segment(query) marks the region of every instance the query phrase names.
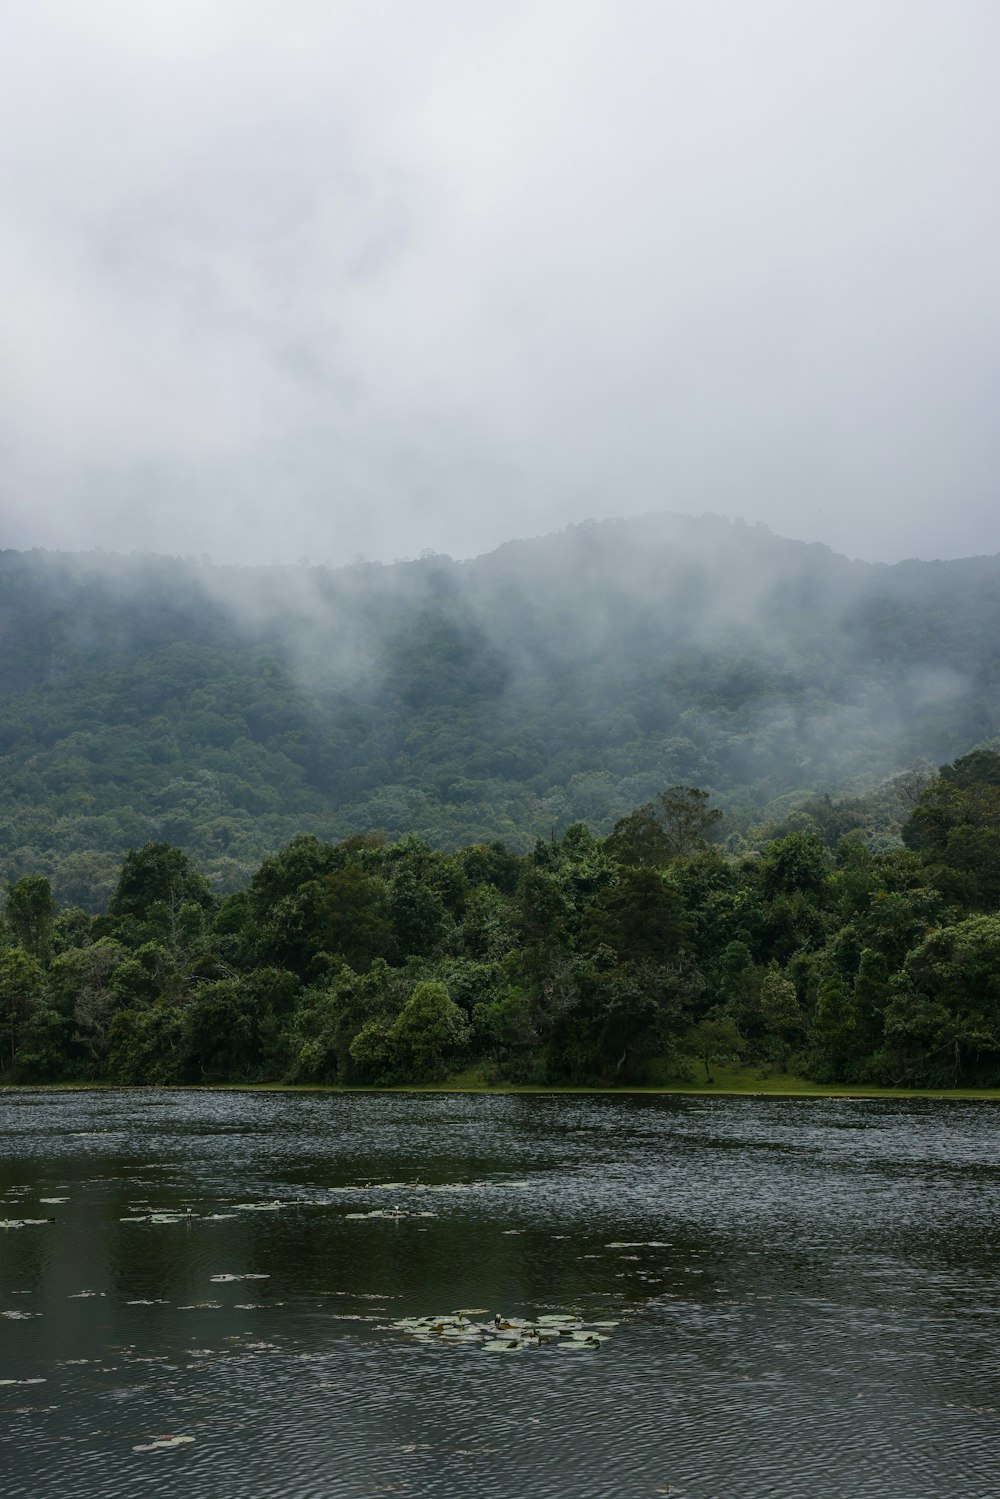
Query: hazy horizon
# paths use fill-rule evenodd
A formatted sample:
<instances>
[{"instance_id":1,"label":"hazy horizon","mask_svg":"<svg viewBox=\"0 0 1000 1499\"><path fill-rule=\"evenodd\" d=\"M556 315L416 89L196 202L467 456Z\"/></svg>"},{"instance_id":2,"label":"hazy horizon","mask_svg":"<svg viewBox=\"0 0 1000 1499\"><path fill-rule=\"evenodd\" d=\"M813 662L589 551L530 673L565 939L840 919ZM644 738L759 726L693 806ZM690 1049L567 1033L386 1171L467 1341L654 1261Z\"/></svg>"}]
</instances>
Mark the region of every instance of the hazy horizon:
<instances>
[{"instance_id":1,"label":"hazy horizon","mask_svg":"<svg viewBox=\"0 0 1000 1499\"><path fill-rule=\"evenodd\" d=\"M1000 11L987 0L847 0L836 8L790 0L625 0L613 7L597 0L383 0L331 8L311 0L180 0L166 11L113 0L12 0L0 10L0 209L4 217L0 327L0 547L206 555L216 563L393 561L431 551L462 559L583 522L658 513L726 515L869 562L999 553L1000 207L992 142L1000 135Z\"/></svg>"},{"instance_id":2,"label":"hazy horizon","mask_svg":"<svg viewBox=\"0 0 1000 1499\"><path fill-rule=\"evenodd\" d=\"M784 535L762 521L749 520L744 516L724 516L714 512L688 513L663 510L602 517L587 517L548 529L503 538L494 545L463 555L430 548L407 554L379 556L360 552L349 558L321 558L313 556L235 558L219 557L206 553L160 550L150 547L126 548L98 545L65 546L54 540L47 543L34 542L23 546L8 546L0 540L0 550L27 552L38 550L56 555L61 554L135 558L152 557L219 568L264 569L271 567L295 567L337 569L372 563L388 566L418 562L437 557L452 563L465 563L483 559L507 546L546 541L606 525L641 525L648 521L717 522L724 526L764 532L779 540L799 545L821 547L846 560L888 566L903 562L961 561L974 557L997 556L1000 552L961 553L950 557L918 557L912 554L893 558L867 558L831 547L820 538L811 539Z\"/></svg>"}]
</instances>

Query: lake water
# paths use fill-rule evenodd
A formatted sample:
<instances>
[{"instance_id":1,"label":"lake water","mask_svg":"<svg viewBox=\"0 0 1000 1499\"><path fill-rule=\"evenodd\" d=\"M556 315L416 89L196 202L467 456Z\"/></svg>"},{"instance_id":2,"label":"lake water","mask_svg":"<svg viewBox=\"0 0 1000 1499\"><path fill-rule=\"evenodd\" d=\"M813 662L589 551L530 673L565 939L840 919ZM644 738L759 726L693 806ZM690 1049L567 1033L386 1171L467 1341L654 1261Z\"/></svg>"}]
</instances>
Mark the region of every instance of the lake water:
<instances>
[{"instance_id":1,"label":"lake water","mask_svg":"<svg viewBox=\"0 0 1000 1499\"><path fill-rule=\"evenodd\" d=\"M6 1499L135 1495L215 1499L341 1496L635 1496L684 1493L690 1499L994 1498L1000 1491L1000 1195L1000 1111L989 1103L595 1097L186 1093L142 1092L0 1093L0 1220L55 1219L0 1229L0 1381L0 1437L0 1490ZM464 1335L415 1331L397 1322L469 1309ZM497 1315L541 1322L545 1342L495 1325ZM194 1438L168 1448L151 1445L164 1436Z\"/></svg>"}]
</instances>

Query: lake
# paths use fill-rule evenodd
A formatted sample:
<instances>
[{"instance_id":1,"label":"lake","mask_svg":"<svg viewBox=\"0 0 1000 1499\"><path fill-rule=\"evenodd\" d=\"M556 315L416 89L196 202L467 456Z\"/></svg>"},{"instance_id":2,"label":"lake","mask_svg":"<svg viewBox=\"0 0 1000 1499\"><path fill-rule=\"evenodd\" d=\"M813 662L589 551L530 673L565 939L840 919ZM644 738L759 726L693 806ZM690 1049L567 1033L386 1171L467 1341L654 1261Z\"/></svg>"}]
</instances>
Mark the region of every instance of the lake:
<instances>
[{"instance_id":1,"label":"lake","mask_svg":"<svg viewBox=\"0 0 1000 1499\"><path fill-rule=\"evenodd\" d=\"M152 1091L0 1092L0 1328L0 1382L0 1425L0 1488L6 1499L135 1495L227 1499L231 1496L601 1496L686 1495L688 1499L893 1499L995 1496L1000 1488L1000 1282L999 1109L993 1103L577 1096L346 1095Z\"/></svg>"}]
</instances>

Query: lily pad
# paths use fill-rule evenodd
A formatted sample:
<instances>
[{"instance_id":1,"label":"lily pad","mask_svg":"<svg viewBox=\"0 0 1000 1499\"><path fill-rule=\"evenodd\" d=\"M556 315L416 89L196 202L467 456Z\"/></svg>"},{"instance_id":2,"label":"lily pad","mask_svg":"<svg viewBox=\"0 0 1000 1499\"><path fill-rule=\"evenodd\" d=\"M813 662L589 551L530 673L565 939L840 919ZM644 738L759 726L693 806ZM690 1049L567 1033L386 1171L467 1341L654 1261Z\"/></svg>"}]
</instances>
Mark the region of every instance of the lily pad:
<instances>
[{"instance_id":1,"label":"lily pad","mask_svg":"<svg viewBox=\"0 0 1000 1499\"><path fill-rule=\"evenodd\" d=\"M396 1207L392 1209L375 1209L368 1212L355 1212L344 1214L345 1219L351 1220L374 1219L432 1218L438 1215L428 1211L422 1211L418 1212Z\"/></svg>"},{"instance_id":2,"label":"lily pad","mask_svg":"<svg viewBox=\"0 0 1000 1499\"><path fill-rule=\"evenodd\" d=\"M488 1321L478 1321L477 1317L490 1315L479 1307L473 1316L465 1310L449 1314L434 1314L422 1317L403 1317L389 1326L424 1343L477 1344L486 1352L568 1345L596 1349L609 1335L607 1331L598 1331L598 1324L568 1313L548 1313L533 1319L497 1314ZM601 1325L605 1328L616 1325L605 1318Z\"/></svg>"}]
</instances>

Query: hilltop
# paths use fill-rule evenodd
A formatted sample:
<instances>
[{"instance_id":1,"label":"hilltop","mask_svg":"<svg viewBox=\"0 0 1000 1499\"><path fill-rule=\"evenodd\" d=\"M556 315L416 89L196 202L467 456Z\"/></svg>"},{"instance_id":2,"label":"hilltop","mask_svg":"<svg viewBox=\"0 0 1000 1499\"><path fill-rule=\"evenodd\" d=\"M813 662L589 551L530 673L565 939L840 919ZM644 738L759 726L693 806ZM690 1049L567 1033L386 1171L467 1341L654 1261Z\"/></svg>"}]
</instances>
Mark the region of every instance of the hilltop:
<instances>
[{"instance_id":1,"label":"hilltop","mask_svg":"<svg viewBox=\"0 0 1000 1499\"><path fill-rule=\"evenodd\" d=\"M947 761L1000 732L1000 557L871 565L738 523L664 515L578 526L460 563L437 555L386 566L229 568L186 559L89 553L0 552L0 857L5 878L49 873L60 898L94 907L111 888L123 849L154 839L175 843L195 857L221 890L240 887L263 855L303 828L327 839L382 830L391 838L413 830L441 848L500 838L518 850L581 819L605 834L619 817L673 783L700 785L728 812L731 836L817 797L846 798L870 837L891 836L894 813L875 789L912 765Z\"/></svg>"}]
</instances>

